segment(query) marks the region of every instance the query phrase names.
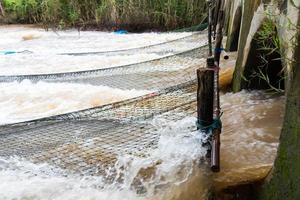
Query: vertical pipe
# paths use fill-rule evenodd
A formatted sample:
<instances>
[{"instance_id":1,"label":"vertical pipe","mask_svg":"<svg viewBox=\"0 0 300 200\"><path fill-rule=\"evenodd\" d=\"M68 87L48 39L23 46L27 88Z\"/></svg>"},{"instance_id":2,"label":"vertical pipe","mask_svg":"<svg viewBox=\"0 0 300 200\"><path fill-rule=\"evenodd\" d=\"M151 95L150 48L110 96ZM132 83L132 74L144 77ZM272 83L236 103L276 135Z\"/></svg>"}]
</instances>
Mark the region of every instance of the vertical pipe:
<instances>
[{"instance_id":1,"label":"vertical pipe","mask_svg":"<svg viewBox=\"0 0 300 200\"><path fill-rule=\"evenodd\" d=\"M214 55L215 59L216 65L219 66L221 52L222 50L223 31L224 15L224 11L223 9L219 11L219 16L218 14L219 18L216 32L216 43Z\"/></svg>"},{"instance_id":2,"label":"vertical pipe","mask_svg":"<svg viewBox=\"0 0 300 200\"><path fill-rule=\"evenodd\" d=\"M221 144L220 139L221 129L214 129L212 135L211 152L211 170L214 172L219 172L220 170L220 146Z\"/></svg>"},{"instance_id":3,"label":"vertical pipe","mask_svg":"<svg viewBox=\"0 0 300 200\"><path fill-rule=\"evenodd\" d=\"M217 27L219 16L219 11L221 7L222 1L224 0L215 0L214 9L214 17L213 21L214 33L214 39L216 39L216 33Z\"/></svg>"},{"instance_id":4,"label":"vertical pipe","mask_svg":"<svg viewBox=\"0 0 300 200\"><path fill-rule=\"evenodd\" d=\"M209 50L209 54L208 54L210 58L212 55L212 1L210 0L207 2L208 6L208 38Z\"/></svg>"},{"instance_id":5,"label":"vertical pipe","mask_svg":"<svg viewBox=\"0 0 300 200\"><path fill-rule=\"evenodd\" d=\"M214 115L214 119L217 120L219 119L221 113L220 110L220 106L219 85L219 67L221 51L223 36L224 11L224 1L226 0L220 0L219 10L217 11L218 13L218 20L216 32L216 43L214 57L215 76L215 85L214 90L215 96ZM211 154L211 168L213 172L219 172L220 170L220 136L222 129L221 125L220 123L218 128L217 126L213 131L212 133Z\"/></svg>"}]
</instances>

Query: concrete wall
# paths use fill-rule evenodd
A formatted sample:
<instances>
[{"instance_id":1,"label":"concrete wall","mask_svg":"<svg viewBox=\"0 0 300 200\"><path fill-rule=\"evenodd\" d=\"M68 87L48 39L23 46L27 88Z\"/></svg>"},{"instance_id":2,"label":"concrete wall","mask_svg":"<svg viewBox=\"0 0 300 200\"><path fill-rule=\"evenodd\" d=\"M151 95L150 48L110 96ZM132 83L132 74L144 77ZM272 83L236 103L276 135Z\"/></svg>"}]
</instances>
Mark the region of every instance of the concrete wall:
<instances>
[{"instance_id":1,"label":"concrete wall","mask_svg":"<svg viewBox=\"0 0 300 200\"><path fill-rule=\"evenodd\" d=\"M295 43L295 35L298 29L291 27L297 25L299 18L299 8L296 7L299 0L285 0L287 1L279 0L268 1L256 0L235 0L229 5L232 13L228 20L227 29L228 31L226 49L229 50L234 50L234 42L236 35L236 31L240 25L238 41L238 57L233 82L233 91L237 92L243 89L247 88L247 69L248 69L254 66L247 66L247 60L252 60L257 58L250 57L251 44L253 41L255 33L257 32L267 16L272 17L277 24L278 34L281 40L281 44L283 63L286 68L286 84L288 89L289 83L292 76L292 67L289 61L293 56L294 47L291 43ZM237 14L239 11L239 6L241 6L242 15L241 16L241 21L239 24L239 15Z\"/></svg>"},{"instance_id":2,"label":"concrete wall","mask_svg":"<svg viewBox=\"0 0 300 200\"><path fill-rule=\"evenodd\" d=\"M233 90L236 92L241 90L242 88L242 83L243 79L242 79L244 71L244 65L243 67L244 62L244 58L245 48L251 25L252 20L255 12L258 8L262 1L258 0L242 0L242 17L239 38L238 50L238 54L235 73L234 72L233 86Z\"/></svg>"},{"instance_id":3,"label":"concrete wall","mask_svg":"<svg viewBox=\"0 0 300 200\"><path fill-rule=\"evenodd\" d=\"M288 65L289 75L287 95L286 110L283 128L280 139L280 144L271 179L266 183L260 195L260 199L265 200L281 199L292 200L300 199L300 125L300 35L299 30L295 37L289 42L294 44L292 48L287 49L288 56L292 56L292 61ZM298 20L297 25L300 27L299 14L298 12Z\"/></svg>"},{"instance_id":4,"label":"concrete wall","mask_svg":"<svg viewBox=\"0 0 300 200\"><path fill-rule=\"evenodd\" d=\"M237 51L238 47L238 42L239 38L240 28L242 16L242 7L241 0L228 0L226 6L226 10L225 31L227 34L226 50L229 51Z\"/></svg>"},{"instance_id":5,"label":"concrete wall","mask_svg":"<svg viewBox=\"0 0 300 200\"><path fill-rule=\"evenodd\" d=\"M266 199L270 200L277 199L300 199L300 191L299 187L300 183L300 0L274 0L270 1L250 0L241 0L242 15L239 39L237 62L233 82L233 90L236 92L248 87L244 77L247 79L247 70L256 67L250 64L249 60L258 59L251 55L251 51L260 51L253 45L254 41L253 37L267 17L273 19L277 28L277 34L280 40L281 56L285 74L285 89L287 98L285 119L281 136L279 149L272 176L265 185L260 194L260 199ZM233 26L237 26L232 23L235 16L231 14L228 25L228 37L231 37ZM232 10L237 11L234 3L230 5ZM229 39L227 43L227 48L232 41Z\"/></svg>"}]
</instances>

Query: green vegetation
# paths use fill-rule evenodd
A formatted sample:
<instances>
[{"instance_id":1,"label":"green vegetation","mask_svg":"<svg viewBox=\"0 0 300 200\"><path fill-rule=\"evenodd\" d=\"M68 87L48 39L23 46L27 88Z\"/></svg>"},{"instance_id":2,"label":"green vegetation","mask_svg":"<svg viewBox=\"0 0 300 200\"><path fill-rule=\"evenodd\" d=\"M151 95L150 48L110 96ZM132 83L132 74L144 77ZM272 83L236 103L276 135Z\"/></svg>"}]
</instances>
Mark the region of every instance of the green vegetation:
<instances>
[{"instance_id":1,"label":"green vegetation","mask_svg":"<svg viewBox=\"0 0 300 200\"><path fill-rule=\"evenodd\" d=\"M274 18L268 15L264 20L260 26L259 30L255 33L249 47L249 52L244 64L243 73L241 76L241 80L240 87L250 89L264 89L271 92L279 93L283 93L285 88L285 63L284 52L282 52L282 42L279 36Z\"/></svg>"},{"instance_id":2,"label":"green vegetation","mask_svg":"<svg viewBox=\"0 0 300 200\"><path fill-rule=\"evenodd\" d=\"M84 27L97 27L104 26L110 28L122 28L143 29L172 29L191 26L199 24L203 19L205 14L206 6L205 0L2 0L6 15L2 21L13 23L42 23L49 26L54 26L63 28L71 26Z\"/></svg>"},{"instance_id":3,"label":"green vegetation","mask_svg":"<svg viewBox=\"0 0 300 200\"><path fill-rule=\"evenodd\" d=\"M254 39L257 45L257 51L261 65L252 68L254 69L250 77L254 78L258 77L260 81L263 81L268 86L270 91L276 91L274 92L284 93L284 76L283 57L283 52L281 52L281 43L280 39L278 35L276 24L270 16L269 16L262 25L260 29L257 33ZM275 75L274 73L275 70Z\"/></svg>"}]
</instances>

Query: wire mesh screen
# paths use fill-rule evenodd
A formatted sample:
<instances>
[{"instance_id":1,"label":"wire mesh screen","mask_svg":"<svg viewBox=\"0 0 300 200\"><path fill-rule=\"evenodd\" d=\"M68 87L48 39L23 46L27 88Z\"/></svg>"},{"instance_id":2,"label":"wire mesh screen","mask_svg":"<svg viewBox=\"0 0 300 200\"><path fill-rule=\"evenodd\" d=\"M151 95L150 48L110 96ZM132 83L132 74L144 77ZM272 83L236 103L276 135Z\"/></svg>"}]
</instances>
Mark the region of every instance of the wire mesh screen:
<instances>
[{"instance_id":1,"label":"wire mesh screen","mask_svg":"<svg viewBox=\"0 0 300 200\"><path fill-rule=\"evenodd\" d=\"M103 172L107 167L114 164L118 155L124 153L144 156L143 151L148 148L154 148L159 137L154 128L148 120L155 116L163 116L169 119L178 120L195 112L196 90L196 85L193 81L182 85L170 88L162 92L131 100L74 113L19 124L2 126L0 129L0 157L6 157L17 155L30 159L36 162L47 162L72 172L88 175L96 175Z\"/></svg>"},{"instance_id":2,"label":"wire mesh screen","mask_svg":"<svg viewBox=\"0 0 300 200\"><path fill-rule=\"evenodd\" d=\"M194 33L190 35L176 39L156 44L143 46L144 47L139 47L127 49L114 50L110 51L98 51L90 52L68 53L63 53L59 55L63 55L79 56L92 55L99 55L103 54L109 56L122 55L126 55L133 54L137 52L144 53L152 53L163 54L167 52L172 53L179 53L179 50L174 47L182 46L183 48L183 45L191 47L197 45L197 42L199 42L199 37L205 40L204 35L205 31L201 31L201 32ZM194 29L192 29L190 30L193 31L198 31ZM178 31L181 32L185 32L183 31Z\"/></svg>"},{"instance_id":3,"label":"wire mesh screen","mask_svg":"<svg viewBox=\"0 0 300 200\"><path fill-rule=\"evenodd\" d=\"M206 45L174 56L148 62L116 68L69 74L58 77L50 75L41 77L37 76L29 77L38 80L45 77L49 81L68 81L81 82L123 88L131 88L156 89L157 91L141 97L99 107L17 124L0 126L0 157L8 157L16 155L29 159L35 162L47 162L72 172L87 175L94 175L103 174L108 167L113 165L119 155L124 153L145 156L145 149L155 148L160 135L150 122L153 117L158 116L174 120L178 120L195 112L196 108L196 69L204 66L203 60L207 51ZM174 63L180 68L169 70Z\"/></svg>"},{"instance_id":4,"label":"wire mesh screen","mask_svg":"<svg viewBox=\"0 0 300 200\"><path fill-rule=\"evenodd\" d=\"M175 80L181 82L185 82L186 80L190 80L190 76L194 74L194 66L201 64L203 62L203 58L206 53L207 46L203 44L199 47L178 54L140 63L130 65L94 70L75 72L56 74L34 75L6 76L0 76L0 81L20 81L27 79L34 81L41 81L39 80L54 82L67 82L86 83L96 85L102 85L124 89L162 89L162 82L167 85L163 85L163 87L173 86Z\"/></svg>"}]
</instances>

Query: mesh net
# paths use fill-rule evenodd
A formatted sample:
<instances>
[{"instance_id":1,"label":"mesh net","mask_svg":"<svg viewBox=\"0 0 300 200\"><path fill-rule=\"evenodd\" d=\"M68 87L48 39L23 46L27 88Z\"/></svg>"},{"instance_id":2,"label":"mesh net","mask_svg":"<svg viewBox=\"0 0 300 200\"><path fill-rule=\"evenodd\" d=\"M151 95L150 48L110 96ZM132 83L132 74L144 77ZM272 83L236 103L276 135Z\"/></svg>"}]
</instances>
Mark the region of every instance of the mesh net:
<instances>
[{"instance_id":1,"label":"mesh net","mask_svg":"<svg viewBox=\"0 0 300 200\"><path fill-rule=\"evenodd\" d=\"M108 51L102 51L86 52L66 53L58 54L61 55L79 56L92 55L99 55L104 54L108 56L123 55L127 55L132 54L136 52L145 53L155 53L159 54L170 53L178 53L177 49L174 47L178 46L185 45L190 42L190 45L196 44L199 37L206 31L202 31L208 26L204 25L197 25L199 26L191 27L189 28L176 31L174 32L187 32L183 30L188 30L191 32L196 32L191 35L168 41L156 44L148 45L141 47L132 48L128 49L123 49Z\"/></svg>"},{"instance_id":2,"label":"mesh net","mask_svg":"<svg viewBox=\"0 0 300 200\"><path fill-rule=\"evenodd\" d=\"M187 28L183 28L175 30L173 31L176 32L189 32L202 31L208 27L208 23L201 23L198 25L192 26Z\"/></svg>"},{"instance_id":3,"label":"mesh net","mask_svg":"<svg viewBox=\"0 0 300 200\"><path fill-rule=\"evenodd\" d=\"M123 153L144 156L143 152L148 148L154 148L159 138L154 126L152 126L149 120L154 116L159 116L174 120L178 120L195 112L196 104L196 84L192 80L191 82L178 86L170 88L162 92L156 93L135 99L88 110L37 120L31 122L2 126L0 129L0 157L7 157L15 155L27 158L35 162L46 162L62 168L74 173L78 173L86 175L97 175L104 172L107 167L113 165L118 155L122 155Z\"/></svg>"},{"instance_id":4,"label":"mesh net","mask_svg":"<svg viewBox=\"0 0 300 200\"><path fill-rule=\"evenodd\" d=\"M186 52L165 58L148 62L127 66L100 70L83 74L78 74L61 78L59 81L67 82L72 82L107 86L115 88L128 89L137 89L158 90L178 84L186 82L195 78L195 69L206 61L203 58L207 51L207 46L203 46ZM47 79L47 81L58 81L56 77L55 79Z\"/></svg>"},{"instance_id":5,"label":"mesh net","mask_svg":"<svg viewBox=\"0 0 300 200\"><path fill-rule=\"evenodd\" d=\"M69 81L89 83L122 88L130 88L157 89L157 91L141 97L99 107L17 124L0 126L0 157L8 157L16 155L29 159L35 162L47 162L71 172L86 175L96 175L103 174L108 167L114 165L118 156L126 153L141 156L145 156L146 149L155 148L160 136L151 123L151 119L156 116L173 120L179 120L194 113L196 109L196 69L205 65L198 62L206 55L207 47L203 46L174 56L140 64L81 73L70 74L59 77L42 77L48 79L47 81ZM174 63L182 67L169 70Z\"/></svg>"},{"instance_id":6,"label":"mesh net","mask_svg":"<svg viewBox=\"0 0 300 200\"><path fill-rule=\"evenodd\" d=\"M74 73L62 74L58 76L54 75L30 76L22 76L6 77L1 80L0 81L20 81L27 79L36 82L41 80L49 82L60 82L83 83L87 84L108 86L113 88L130 89L134 88L139 89L158 90L178 84L186 82L195 78L195 70L197 67L205 62L204 57L207 51L207 46L204 46L173 56L157 60L137 64L113 68L91 71Z\"/></svg>"},{"instance_id":7,"label":"mesh net","mask_svg":"<svg viewBox=\"0 0 300 200\"><path fill-rule=\"evenodd\" d=\"M95 70L90 70L77 72L73 72L54 74L32 75L8 76L0 76L0 81L20 81L27 79L34 81L38 81L42 80L47 81L59 81L83 83L87 83L95 85L105 85L113 87L118 87L123 89L138 88L136 89L146 88L152 83L157 85L161 83L156 81L170 73L169 77L173 76L178 73L176 71L187 68L200 62L203 57L203 48L207 47L200 42L206 36L202 34L197 34L194 39L197 47L192 48L192 50L186 51L169 56L149 61L128 65L123 66L106 68ZM141 82L135 82L138 78ZM131 85L132 80L135 84Z\"/></svg>"}]
</instances>

